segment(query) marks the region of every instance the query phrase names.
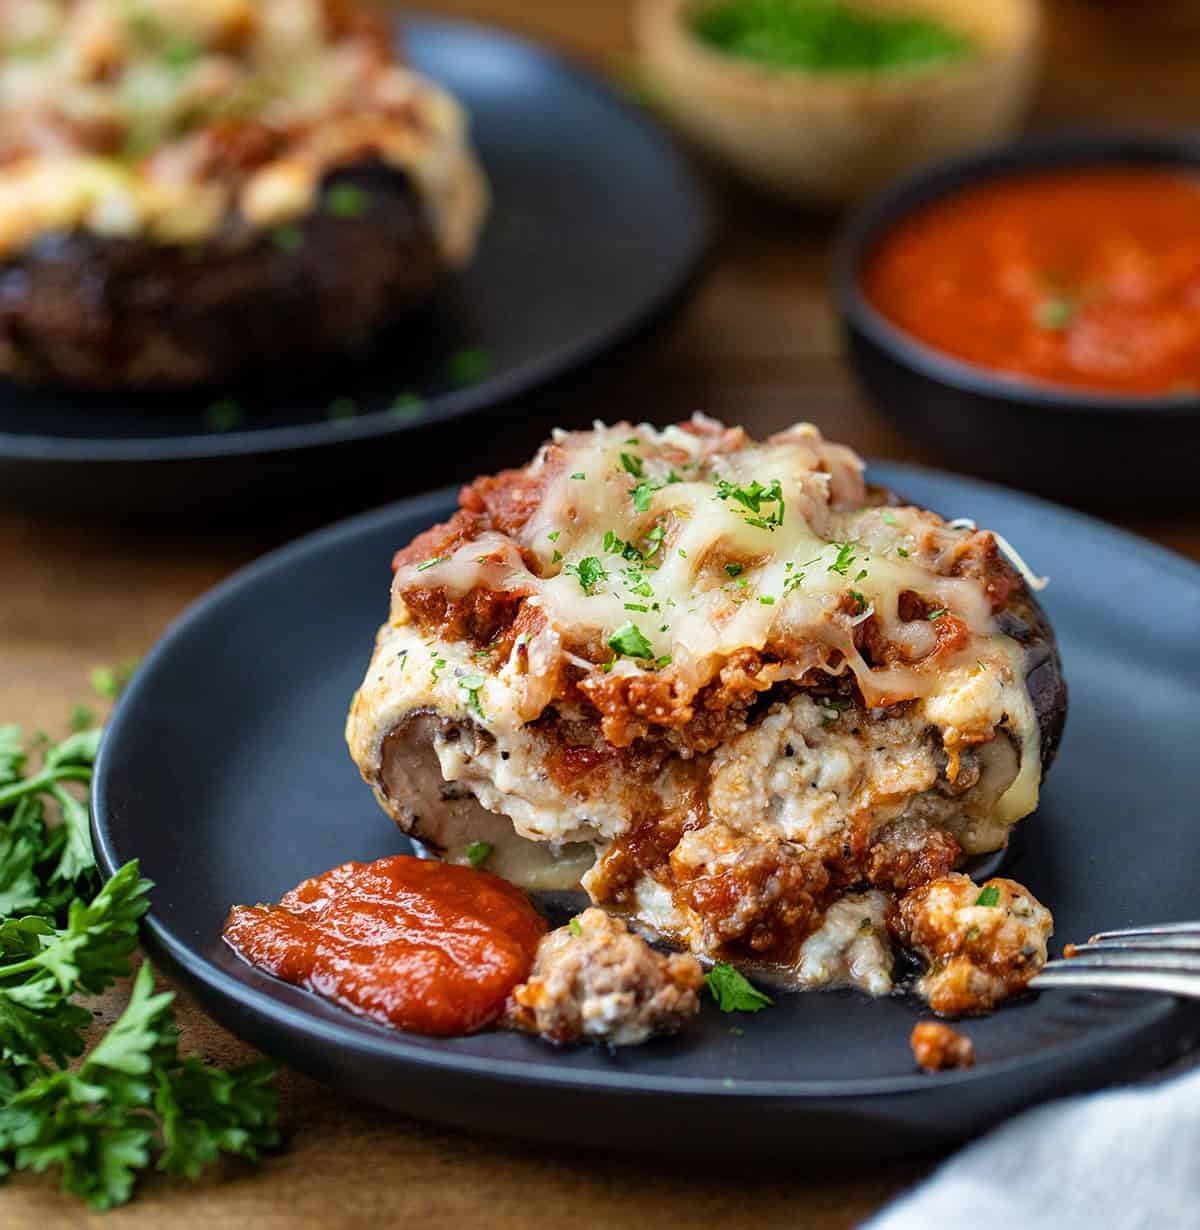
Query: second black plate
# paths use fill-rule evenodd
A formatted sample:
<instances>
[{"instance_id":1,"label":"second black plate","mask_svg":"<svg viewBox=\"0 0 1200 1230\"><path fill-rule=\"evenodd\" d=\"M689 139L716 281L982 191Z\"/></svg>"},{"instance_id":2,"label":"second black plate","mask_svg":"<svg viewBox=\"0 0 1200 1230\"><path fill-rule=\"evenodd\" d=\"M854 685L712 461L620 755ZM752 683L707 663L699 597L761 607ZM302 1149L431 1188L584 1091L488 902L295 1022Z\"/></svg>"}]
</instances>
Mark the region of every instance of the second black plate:
<instances>
[{"instance_id":1,"label":"second black plate","mask_svg":"<svg viewBox=\"0 0 1200 1230\"><path fill-rule=\"evenodd\" d=\"M391 1032L249 968L220 942L221 926L231 903L275 899L298 881L349 859L373 859L407 847L350 764L342 733L347 707L369 660L375 628L386 616L391 553L454 506L444 493L398 504L316 534L255 564L199 602L153 650L111 718L94 781L98 853L107 871L135 856L156 883L145 936L156 956L185 979L213 1014L245 1037L346 1092L441 1122L577 1145L621 1145L647 1152L862 1159L943 1145L977 1132L1030 1102L1147 1070L1184 1043L1195 1016L1162 995L1042 993L963 1026L978 1049L976 1069L930 1076L916 1072L907 1038L921 1011L912 1001L843 992L779 995L775 1007L754 1016L722 1016L710 1002L684 1035L613 1054L591 1046L557 1051L535 1039L498 1032L445 1041ZM1200 697L1195 631L1200 624L1200 570L1165 551L1066 510L983 484L890 465L873 470L874 478L949 516L969 515L1010 537L1053 582L1043 598L1059 637L1072 697L1066 736L1036 815L1026 820L1010 871L1054 910L1060 944L1108 927L1195 917L1194 732Z\"/></svg>"},{"instance_id":2,"label":"second black plate","mask_svg":"<svg viewBox=\"0 0 1200 1230\"><path fill-rule=\"evenodd\" d=\"M412 430L499 405L599 355L653 319L681 293L705 251L711 230L708 207L697 181L666 135L592 76L533 44L498 31L463 23L412 17L397 27L412 64L451 91L464 104L494 198L477 257L403 333L368 356L298 388L283 372L278 393L229 389L137 398L30 391L0 383L0 501L61 511L66 504L101 514L145 508L164 514L188 505L207 510L246 494L256 502L291 500L318 487L352 483L380 462L381 443L392 465ZM235 430L210 431L207 412L216 399L233 399L242 412ZM420 464L410 447L401 464Z\"/></svg>"}]
</instances>

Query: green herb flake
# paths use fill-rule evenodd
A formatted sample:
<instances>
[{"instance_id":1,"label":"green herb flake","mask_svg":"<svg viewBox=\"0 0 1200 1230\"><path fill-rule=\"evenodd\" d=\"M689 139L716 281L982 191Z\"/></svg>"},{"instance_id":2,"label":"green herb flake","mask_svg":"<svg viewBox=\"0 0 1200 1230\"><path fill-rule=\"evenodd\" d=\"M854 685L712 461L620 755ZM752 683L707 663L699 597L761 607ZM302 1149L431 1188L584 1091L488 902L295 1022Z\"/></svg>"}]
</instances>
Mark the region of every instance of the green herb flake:
<instances>
[{"instance_id":1,"label":"green herb flake","mask_svg":"<svg viewBox=\"0 0 1200 1230\"><path fill-rule=\"evenodd\" d=\"M764 605L773 605L776 601L775 597L767 595L759 595L757 601Z\"/></svg>"},{"instance_id":2,"label":"green herb flake","mask_svg":"<svg viewBox=\"0 0 1200 1230\"><path fill-rule=\"evenodd\" d=\"M632 621L628 621L615 631L606 644L618 654L628 657L645 660L653 657L653 650L650 643L638 627Z\"/></svg>"},{"instance_id":3,"label":"green herb flake","mask_svg":"<svg viewBox=\"0 0 1200 1230\"><path fill-rule=\"evenodd\" d=\"M481 721L487 721L486 715L482 708L479 694L481 689L485 686L486 681L484 675L477 673L472 673L461 677L458 681L460 687L468 694L468 707Z\"/></svg>"},{"instance_id":4,"label":"green herb flake","mask_svg":"<svg viewBox=\"0 0 1200 1230\"><path fill-rule=\"evenodd\" d=\"M1069 299L1058 297L1040 301L1035 310L1035 319L1039 328L1049 331L1065 331L1071 326L1077 313L1077 305Z\"/></svg>"},{"instance_id":5,"label":"green herb flake","mask_svg":"<svg viewBox=\"0 0 1200 1230\"><path fill-rule=\"evenodd\" d=\"M564 569L567 573L576 576L582 589L589 595L593 594L596 586L607 579L608 575L600 560L593 556L587 556L580 560L578 564L567 564Z\"/></svg>"},{"instance_id":6,"label":"green herb flake","mask_svg":"<svg viewBox=\"0 0 1200 1230\"><path fill-rule=\"evenodd\" d=\"M625 603L623 606L625 610L629 610L646 613L650 610L647 605L635 603Z\"/></svg>"},{"instance_id":7,"label":"green herb flake","mask_svg":"<svg viewBox=\"0 0 1200 1230\"><path fill-rule=\"evenodd\" d=\"M836 548L838 553L836 559L827 566L827 570L847 577L850 568L857 558L855 554L855 544L847 542L845 543L836 543L830 544Z\"/></svg>"},{"instance_id":8,"label":"green herb flake","mask_svg":"<svg viewBox=\"0 0 1200 1230\"><path fill-rule=\"evenodd\" d=\"M469 865L474 868L479 868L483 866L494 852L494 844L484 841L475 841L466 846L464 852Z\"/></svg>"},{"instance_id":9,"label":"green herb flake","mask_svg":"<svg viewBox=\"0 0 1200 1230\"><path fill-rule=\"evenodd\" d=\"M980 892L975 901L975 906L993 908L998 906L1000 899L1000 893L998 887L994 885L987 885Z\"/></svg>"},{"instance_id":10,"label":"green herb flake","mask_svg":"<svg viewBox=\"0 0 1200 1230\"><path fill-rule=\"evenodd\" d=\"M856 604L857 612L860 613L865 610L868 604L866 598L861 592L854 590L848 590L849 594Z\"/></svg>"},{"instance_id":11,"label":"green herb flake","mask_svg":"<svg viewBox=\"0 0 1200 1230\"><path fill-rule=\"evenodd\" d=\"M343 182L331 185L325 194L324 207L327 212L336 217L345 219L361 217L370 207L370 193L354 183Z\"/></svg>"},{"instance_id":12,"label":"green herb flake","mask_svg":"<svg viewBox=\"0 0 1200 1230\"><path fill-rule=\"evenodd\" d=\"M581 481L586 479L586 474L583 472L577 472L570 475L570 479Z\"/></svg>"},{"instance_id":13,"label":"green herb flake","mask_svg":"<svg viewBox=\"0 0 1200 1230\"><path fill-rule=\"evenodd\" d=\"M947 614L947 609L943 607L939 607L929 611L926 617L930 621L935 621Z\"/></svg>"},{"instance_id":14,"label":"green herb flake","mask_svg":"<svg viewBox=\"0 0 1200 1230\"><path fill-rule=\"evenodd\" d=\"M449 557L445 556L435 556L427 559L416 565L416 572L424 572L434 567L449 561Z\"/></svg>"},{"instance_id":15,"label":"green herb flake","mask_svg":"<svg viewBox=\"0 0 1200 1230\"><path fill-rule=\"evenodd\" d=\"M304 238L300 227L294 224L285 224L273 228L270 232L270 239L276 248L287 253L295 252L303 246Z\"/></svg>"},{"instance_id":16,"label":"green herb flake","mask_svg":"<svg viewBox=\"0 0 1200 1230\"><path fill-rule=\"evenodd\" d=\"M909 558L910 552L906 548L902 547L897 547L897 553L900 557L905 558Z\"/></svg>"},{"instance_id":17,"label":"green herb flake","mask_svg":"<svg viewBox=\"0 0 1200 1230\"><path fill-rule=\"evenodd\" d=\"M738 971L732 966L718 961L705 975L705 983L721 1011L726 1013L735 1012L748 1012L755 1013L773 1004L773 1000L755 987Z\"/></svg>"},{"instance_id":18,"label":"green herb flake","mask_svg":"<svg viewBox=\"0 0 1200 1230\"><path fill-rule=\"evenodd\" d=\"M403 422L417 422L424 416L425 400L417 392L407 391L396 395L388 408L388 413Z\"/></svg>"},{"instance_id":19,"label":"green herb flake","mask_svg":"<svg viewBox=\"0 0 1200 1230\"><path fill-rule=\"evenodd\" d=\"M732 578L738 577L744 570L744 565L736 563L725 564L725 572Z\"/></svg>"},{"instance_id":20,"label":"green herb flake","mask_svg":"<svg viewBox=\"0 0 1200 1230\"><path fill-rule=\"evenodd\" d=\"M628 453L622 452L620 456L621 463L625 471L635 478L641 479L644 475L644 466L641 459Z\"/></svg>"},{"instance_id":21,"label":"green herb flake","mask_svg":"<svg viewBox=\"0 0 1200 1230\"><path fill-rule=\"evenodd\" d=\"M885 524L890 526L894 526L898 524L897 518L895 516L890 510L885 509L882 513L882 518Z\"/></svg>"},{"instance_id":22,"label":"green herb flake","mask_svg":"<svg viewBox=\"0 0 1200 1230\"><path fill-rule=\"evenodd\" d=\"M572 917L568 923L568 927L572 935L579 937L583 935L583 930L578 918Z\"/></svg>"},{"instance_id":23,"label":"green herb flake","mask_svg":"<svg viewBox=\"0 0 1200 1230\"><path fill-rule=\"evenodd\" d=\"M446 370L448 379L453 386L461 388L479 383L490 373L493 363L490 353L481 347L465 347L452 354L447 361Z\"/></svg>"},{"instance_id":24,"label":"green herb flake","mask_svg":"<svg viewBox=\"0 0 1200 1230\"><path fill-rule=\"evenodd\" d=\"M561 533L560 529L550 532L546 535L551 542L557 542Z\"/></svg>"},{"instance_id":25,"label":"green herb flake","mask_svg":"<svg viewBox=\"0 0 1200 1230\"><path fill-rule=\"evenodd\" d=\"M210 404L205 411L205 426L207 431L215 433L222 433L230 431L239 426L243 419L243 412L239 404L231 399L220 399Z\"/></svg>"},{"instance_id":26,"label":"green herb flake","mask_svg":"<svg viewBox=\"0 0 1200 1230\"><path fill-rule=\"evenodd\" d=\"M430 678L431 684L436 684L440 673L447 665L446 659L435 653L431 655L431 665Z\"/></svg>"},{"instance_id":27,"label":"green herb flake","mask_svg":"<svg viewBox=\"0 0 1200 1230\"><path fill-rule=\"evenodd\" d=\"M773 531L784 523L785 506L780 480L774 479L769 486L764 486L756 480L747 486L734 484L722 479L716 479L716 498L722 501L731 500L752 515L742 515L745 523L754 527ZM765 515L763 505L774 504L775 508Z\"/></svg>"}]
</instances>

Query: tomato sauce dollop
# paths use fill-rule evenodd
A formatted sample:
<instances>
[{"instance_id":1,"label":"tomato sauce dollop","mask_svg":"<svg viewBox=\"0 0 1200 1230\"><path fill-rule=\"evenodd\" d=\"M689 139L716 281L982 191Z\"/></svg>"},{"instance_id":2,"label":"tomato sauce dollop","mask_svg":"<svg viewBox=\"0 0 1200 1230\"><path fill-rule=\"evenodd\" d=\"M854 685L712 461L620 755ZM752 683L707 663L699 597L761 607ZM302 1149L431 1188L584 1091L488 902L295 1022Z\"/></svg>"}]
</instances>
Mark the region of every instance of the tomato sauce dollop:
<instances>
[{"instance_id":1,"label":"tomato sauce dollop","mask_svg":"<svg viewBox=\"0 0 1200 1230\"><path fill-rule=\"evenodd\" d=\"M1104 393L1148 395L1200 391L1200 179L1168 168L1097 167L1019 175L965 189L913 213L884 237L864 268L863 286L869 300L889 320L924 343L967 362L1026 378Z\"/></svg>"},{"instance_id":2,"label":"tomato sauce dollop","mask_svg":"<svg viewBox=\"0 0 1200 1230\"><path fill-rule=\"evenodd\" d=\"M302 986L354 1012L412 1032L440 1036L465 1036L497 1021L512 989L527 978L547 925L520 890L489 872L397 854L370 864L349 862L299 884L274 905L233 906L223 936L246 961L288 982Z\"/></svg>"}]
</instances>

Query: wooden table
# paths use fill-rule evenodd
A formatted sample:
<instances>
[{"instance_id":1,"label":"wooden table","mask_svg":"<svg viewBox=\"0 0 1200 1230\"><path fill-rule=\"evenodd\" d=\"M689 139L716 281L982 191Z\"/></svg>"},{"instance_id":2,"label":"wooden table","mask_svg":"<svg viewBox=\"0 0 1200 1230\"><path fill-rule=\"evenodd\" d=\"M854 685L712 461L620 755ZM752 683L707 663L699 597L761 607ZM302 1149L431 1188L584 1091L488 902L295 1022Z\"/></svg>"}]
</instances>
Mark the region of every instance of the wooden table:
<instances>
[{"instance_id":1,"label":"wooden table","mask_svg":"<svg viewBox=\"0 0 1200 1230\"><path fill-rule=\"evenodd\" d=\"M794 1174L772 1180L716 1177L681 1164L661 1165L533 1147L445 1132L346 1101L289 1071L281 1081L289 1148L256 1171L235 1165L195 1186L148 1179L133 1205L103 1219L105 1227L191 1228L254 1226L258 1230L437 1224L506 1230L535 1224L585 1229L637 1223L646 1228L808 1226L821 1230L853 1226L927 1168L918 1164L866 1168L862 1177ZM804 417L872 456L921 459L858 397L845 371L825 288L829 223L788 214L725 187L729 218L711 269L681 313L657 333L632 345L585 380L570 381L498 425L458 429L453 472L432 476L447 481L524 457L550 422L569 406L576 422L621 414L667 422L699 408L760 433ZM60 732L71 704L86 698L89 667L143 652L189 601L255 555L331 514L321 508L297 515L288 525L206 533L39 524L11 514L0 519L0 718ZM1069 123L1185 123L1200 118L1200 25L1181 33L1175 0L1051 0L1051 65L1033 122L1039 126ZM630 51L625 0L444 0L436 8L512 27L611 71L622 68ZM102 1223L57 1194L53 1180L21 1177L0 1190L0 1224L8 1230L53 1230ZM242 1058L247 1049L180 997L184 1044L224 1063ZM1139 508L1127 525L1200 559L1200 518L1152 523ZM398 454L395 495L432 481L427 470L408 475ZM120 1008L116 994L101 1006L107 1017Z\"/></svg>"}]
</instances>

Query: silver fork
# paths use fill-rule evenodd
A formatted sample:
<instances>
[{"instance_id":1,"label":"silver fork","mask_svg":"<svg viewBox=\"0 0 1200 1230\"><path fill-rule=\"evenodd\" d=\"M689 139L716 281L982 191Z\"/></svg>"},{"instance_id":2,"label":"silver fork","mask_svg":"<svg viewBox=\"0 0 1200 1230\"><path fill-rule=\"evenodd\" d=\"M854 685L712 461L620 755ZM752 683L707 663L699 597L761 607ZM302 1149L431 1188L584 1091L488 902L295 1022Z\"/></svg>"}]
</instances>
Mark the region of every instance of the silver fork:
<instances>
[{"instance_id":1,"label":"silver fork","mask_svg":"<svg viewBox=\"0 0 1200 1230\"><path fill-rule=\"evenodd\" d=\"M1075 946L1072 957L1049 961L1029 984L1031 988L1123 989L1161 992L1200 999L1200 922L1182 922L1155 926L1106 931L1095 935L1085 944Z\"/></svg>"}]
</instances>

